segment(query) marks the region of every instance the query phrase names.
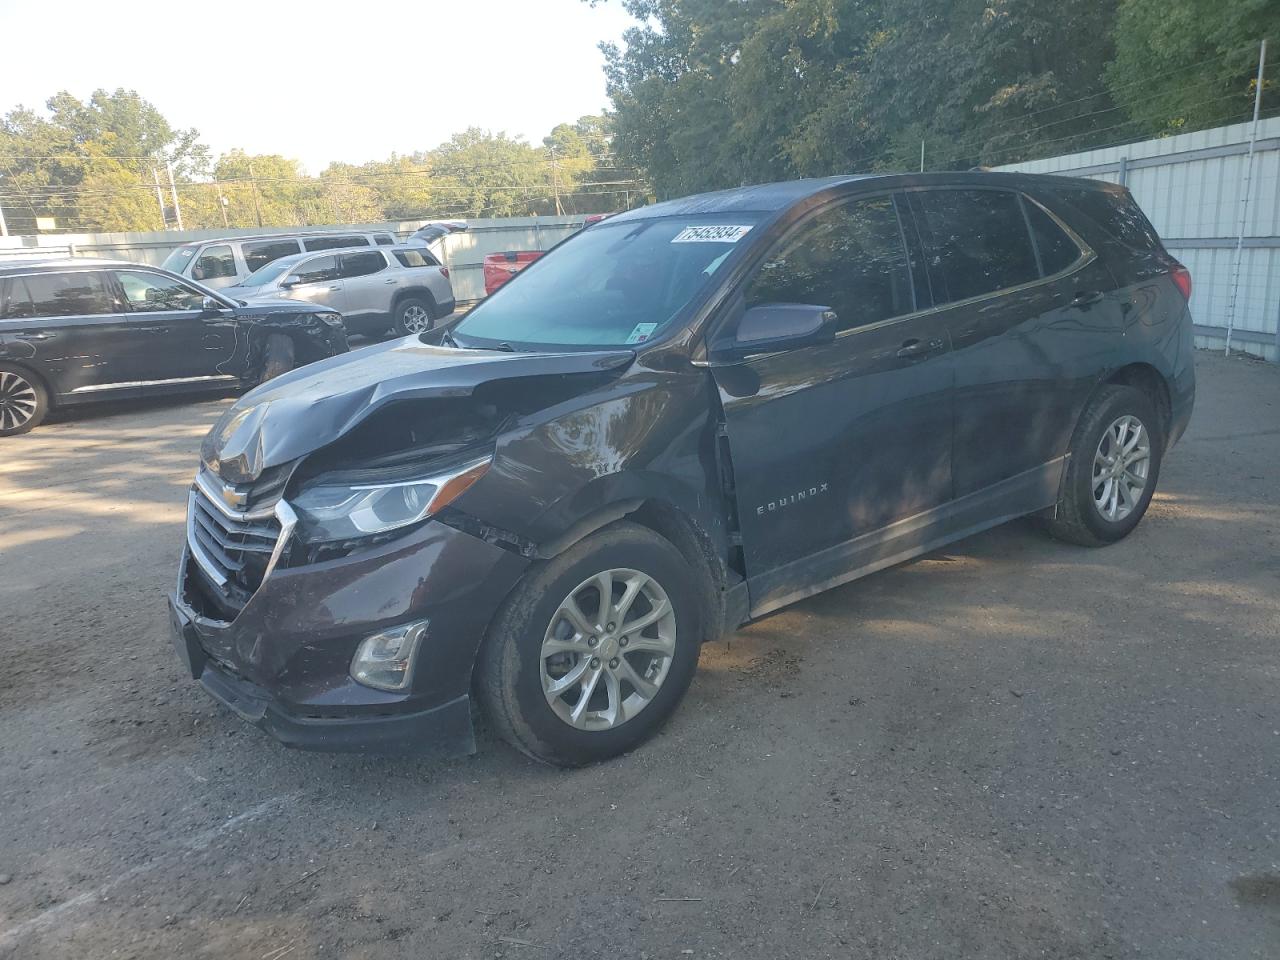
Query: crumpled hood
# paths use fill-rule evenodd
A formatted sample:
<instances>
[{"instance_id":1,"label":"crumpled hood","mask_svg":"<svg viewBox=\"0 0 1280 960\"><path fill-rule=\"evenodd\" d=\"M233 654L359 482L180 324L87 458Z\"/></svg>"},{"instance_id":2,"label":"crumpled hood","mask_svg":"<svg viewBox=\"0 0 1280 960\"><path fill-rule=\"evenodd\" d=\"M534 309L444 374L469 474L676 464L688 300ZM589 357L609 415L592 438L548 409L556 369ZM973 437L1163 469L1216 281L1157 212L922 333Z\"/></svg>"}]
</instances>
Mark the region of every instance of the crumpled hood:
<instances>
[{"instance_id":1,"label":"crumpled hood","mask_svg":"<svg viewBox=\"0 0 1280 960\"><path fill-rule=\"evenodd\" d=\"M513 353L428 346L413 336L323 360L289 372L245 394L215 424L202 444L201 459L227 482L240 483L256 479L264 469L286 463L334 442L381 407L400 400L470 395L479 385L501 379L599 372L616 369L630 362L635 355L630 350L560 353Z\"/></svg>"}]
</instances>

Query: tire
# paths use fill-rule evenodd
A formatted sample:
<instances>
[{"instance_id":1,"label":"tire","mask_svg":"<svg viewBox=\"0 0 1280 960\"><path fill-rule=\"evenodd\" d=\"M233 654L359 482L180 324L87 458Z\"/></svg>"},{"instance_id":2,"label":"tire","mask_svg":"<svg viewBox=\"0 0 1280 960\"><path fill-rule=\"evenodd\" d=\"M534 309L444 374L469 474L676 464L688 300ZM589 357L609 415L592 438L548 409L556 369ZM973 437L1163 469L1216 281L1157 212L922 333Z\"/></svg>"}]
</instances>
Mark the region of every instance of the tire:
<instances>
[{"instance_id":1,"label":"tire","mask_svg":"<svg viewBox=\"0 0 1280 960\"><path fill-rule=\"evenodd\" d=\"M1155 406L1146 394L1130 386L1110 385L1102 387L1083 413L1071 443L1070 456L1054 518L1048 522L1048 530L1058 539L1084 546L1104 546L1126 537L1139 524L1153 496L1165 447L1164 427ZM1110 456L1118 447L1122 458L1118 464ZM1142 479L1140 489L1133 479Z\"/></svg>"},{"instance_id":2,"label":"tire","mask_svg":"<svg viewBox=\"0 0 1280 960\"><path fill-rule=\"evenodd\" d=\"M414 296L404 298L393 309L393 330L401 336L416 335L432 329L436 318L435 304L425 297Z\"/></svg>"},{"instance_id":3,"label":"tire","mask_svg":"<svg viewBox=\"0 0 1280 960\"><path fill-rule=\"evenodd\" d=\"M48 391L40 380L22 368L7 364L0 364L0 437L20 435L30 431L44 420L49 408Z\"/></svg>"},{"instance_id":4,"label":"tire","mask_svg":"<svg viewBox=\"0 0 1280 960\"><path fill-rule=\"evenodd\" d=\"M276 333L268 336L264 349L264 360L261 378L260 382L265 382L292 370L295 364L295 348L293 340L288 335Z\"/></svg>"},{"instance_id":5,"label":"tire","mask_svg":"<svg viewBox=\"0 0 1280 960\"><path fill-rule=\"evenodd\" d=\"M579 542L564 553L530 571L502 607L491 626L478 662L477 686L483 708L502 738L531 757L557 766L578 766L605 760L631 750L655 734L675 710L692 680L700 654L703 627L696 585L698 576L671 542L638 525L619 521ZM595 584L601 574L611 574L611 595L619 610L633 582L639 588L624 614L628 625L657 614L657 621L641 628L642 634L624 633L620 617L597 624L600 590ZM563 613L568 599L576 599L583 623L576 629ZM544 688L558 680L564 686L558 697Z\"/></svg>"}]
</instances>

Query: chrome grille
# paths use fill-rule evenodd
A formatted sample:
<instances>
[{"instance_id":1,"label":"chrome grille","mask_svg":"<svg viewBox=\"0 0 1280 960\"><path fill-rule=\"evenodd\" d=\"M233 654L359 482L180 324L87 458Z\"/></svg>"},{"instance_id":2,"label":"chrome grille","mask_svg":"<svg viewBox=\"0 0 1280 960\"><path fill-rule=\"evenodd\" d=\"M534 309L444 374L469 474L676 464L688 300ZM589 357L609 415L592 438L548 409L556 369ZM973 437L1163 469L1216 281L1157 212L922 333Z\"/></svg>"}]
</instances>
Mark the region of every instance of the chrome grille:
<instances>
[{"instance_id":1,"label":"chrome grille","mask_svg":"<svg viewBox=\"0 0 1280 960\"><path fill-rule=\"evenodd\" d=\"M201 572L223 601L237 608L242 606L258 588L274 566L293 526L293 511L279 497L283 490L283 482L277 485L265 495L260 491L247 492L228 487L203 469L198 475L189 497L187 532L190 552ZM232 508L229 503L252 504L252 508L241 511Z\"/></svg>"}]
</instances>

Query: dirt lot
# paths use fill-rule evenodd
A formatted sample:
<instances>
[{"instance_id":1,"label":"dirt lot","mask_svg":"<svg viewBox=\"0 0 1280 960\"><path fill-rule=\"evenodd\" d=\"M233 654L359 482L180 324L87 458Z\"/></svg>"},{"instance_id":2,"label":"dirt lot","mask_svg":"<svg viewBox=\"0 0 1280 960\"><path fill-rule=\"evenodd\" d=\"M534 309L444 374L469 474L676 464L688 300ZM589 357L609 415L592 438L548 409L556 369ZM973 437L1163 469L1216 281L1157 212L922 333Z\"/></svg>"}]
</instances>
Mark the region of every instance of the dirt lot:
<instances>
[{"instance_id":1,"label":"dirt lot","mask_svg":"<svg viewBox=\"0 0 1280 960\"><path fill-rule=\"evenodd\" d=\"M707 649L689 698L664 734L631 757L568 774L536 765L483 735L478 757L437 765L290 753L220 709L182 674L168 641L163 599L177 569L185 493L200 436L228 401L134 407L51 424L0 451L0 957L458 958L505 957L1231 958L1280 956L1280 370L1202 354L1199 403L1190 433L1168 459L1156 502L1134 537L1100 552L1049 542L1031 523L1017 523L785 610Z\"/></svg>"}]
</instances>

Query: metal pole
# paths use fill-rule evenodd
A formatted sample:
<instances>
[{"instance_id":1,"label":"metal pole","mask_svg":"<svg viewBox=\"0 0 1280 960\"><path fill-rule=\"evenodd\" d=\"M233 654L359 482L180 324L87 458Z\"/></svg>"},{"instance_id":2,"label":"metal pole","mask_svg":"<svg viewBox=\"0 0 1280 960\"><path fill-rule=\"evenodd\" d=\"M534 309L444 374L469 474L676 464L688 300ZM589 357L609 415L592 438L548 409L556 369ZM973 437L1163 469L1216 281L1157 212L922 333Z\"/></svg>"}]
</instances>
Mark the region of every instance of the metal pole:
<instances>
[{"instance_id":1,"label":"metal pole","mask_svg":"<svg viewBox=\"0 0 1280 960\"><path fill-rule=\"evenodd\" d=\"M166 163L166 166L178 231L184 230L177 190L171 163Z\"/></svg>"},{"instance_id":2,"label":"metal pole","mask_svg":"<svg viewBox=\"0 0 1280 960\"><path fill-rule=\"evenodd\" d=\"M156 196L162 219L162 230L168 230L168 224L160 182L157 169L153 166L153 180Z\"/></svg>"},{"instance_id":3,"label":"metal pole","mask_svg":"<svg viewBox=\"0 0 1280 960\"><path fill-rule=\"evenodd\" d=\"M215 179L215 188L217 193L219 210L224 223L224 228L229 228L229 224L226 211L227 202L221 190L220 183Z\"/></svg>"},{"instance_id":4,"label":"metal pole","mask_svg":"<svg viewBox=\"0 0 1280 960\"><path fill-rule=\"evenodd\" d=\"M252 193L258 228L262 228L263 224L258 192L256 184L256 177L253 168L253 164L249 160L248 167L250 176Z\"/></svg>"},{"instance_id":5,"label":"metal pole","mask_svg":"<svg viewBox=\"0 0 1280 960\"><path fill-rule=\"evenodd\" d=\"M1243 251L1243 243L1246 230L1251 189L1252 170L1259 124L1266 57L1267 40L1261 40L1251 132L1242 189L1241 211L1232 272L1231 289L1228 306L1224 355L1230 356Z\"/></svg>"},{"instance_id":6,"label":"metal pole","mask_svg":"<svg viewBox=\"0 0 1280 960\"><path fill-rule=\"evenodd\" d=\"M7 225L3 211L3 204L0 202L0 236L6 237L9 235Z\"/></svg>"},{"instance_id":7,"label":"metal pole","mask_svg":"<svg viewBox=\"0 0 1280 960\"><path fill-rule=\"evenodd\" d=\"M925 170L925 141L923 138L921 142L920 163L920 171L922 174Z\"/></svg>"}]
</instances>

